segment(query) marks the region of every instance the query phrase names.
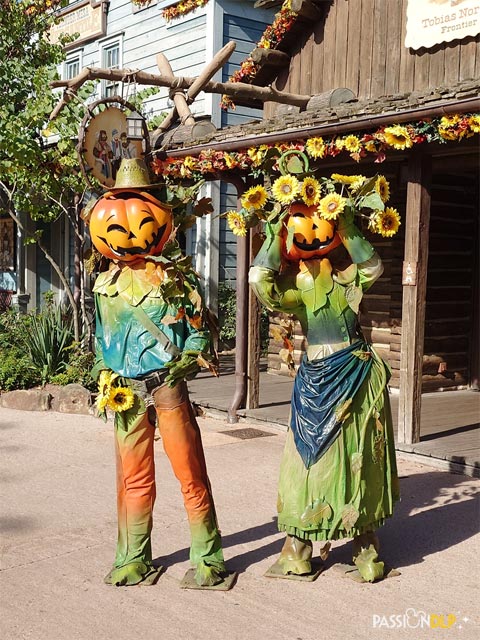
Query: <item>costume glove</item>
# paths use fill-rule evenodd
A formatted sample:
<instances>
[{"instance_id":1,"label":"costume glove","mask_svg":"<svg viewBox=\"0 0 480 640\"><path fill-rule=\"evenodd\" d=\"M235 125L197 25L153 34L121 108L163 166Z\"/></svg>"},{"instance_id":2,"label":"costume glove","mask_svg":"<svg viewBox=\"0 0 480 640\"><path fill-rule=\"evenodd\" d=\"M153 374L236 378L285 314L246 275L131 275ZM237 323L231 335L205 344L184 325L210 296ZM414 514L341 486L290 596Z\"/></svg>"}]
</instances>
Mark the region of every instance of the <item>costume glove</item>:
<instances>
[{"instance_id":1,"label":"costume glove","mask_svg":"<svg viewBox=\"0 0 480 640\"><path fill-rule=\"evenodd\" d=\"M372 257L375 251L372 245L366 240L361 232L354 223L353 211L347 206L339 218L337 225L337 232L340 237L342 242L349 254L355 264L363 263Z\"/></svg>"},{"instance_id":2,"label":"costume glove","mask_svg":"<svg viewBox=\"0 0 480 640\"><path fill-rule=\"evenodd\" d=\"M178 357L169 362L164 365L168 370L168 374L165 378L165 382L172 387L181 380L193 378L200 369L197 359L199 354L199 351L185 351Z\"/></svg>"},{"instance_id":3,"label":"costume glove","mask_svg":"<svg viewBox=\"0 0 480 640\"><path fill-rule=\"evenodd\" d=\"M253 265L267 268L277 272L280 270L282 259L281 253L283 240L282 235L283 221L281 220L274 224L267 222L265 228L266 238L259 252L253 261Z\"/></svg>"}]
</instances>

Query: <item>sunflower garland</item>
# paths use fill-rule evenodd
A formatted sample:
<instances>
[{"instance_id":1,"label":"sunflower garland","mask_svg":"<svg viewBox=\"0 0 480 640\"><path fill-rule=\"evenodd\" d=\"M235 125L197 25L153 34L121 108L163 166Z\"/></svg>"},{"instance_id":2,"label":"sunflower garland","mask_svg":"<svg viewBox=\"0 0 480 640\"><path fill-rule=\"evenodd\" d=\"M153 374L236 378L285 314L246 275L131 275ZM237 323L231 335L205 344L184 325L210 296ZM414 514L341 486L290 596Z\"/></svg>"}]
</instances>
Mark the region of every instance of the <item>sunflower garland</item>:
<instances>
[{"instance_id":1,"label":"sunflower garland","mask_svg":"<svg viewBox=\"0 0 480 640\"><path fill-rule=\"evenodd\" d=\"M177 196L179 178L197 182L197 186L202 184L206 177L236 169L254 178L280 173L279 164L281 156L291 152L299 152L315 164L315 171L305 173L300 181L299 174L292 171L274 181L275 190L267 190L261 183L250 187L241 197L241 211L230 211L223 214L234 234L244 238L248 229L258 224L259 220L270 221L277 219L286 205L295 200L302 201L308 206L321 205L325 216L335 219L353 202L357 211L361 210L360 201L365 202L367 191L376 198L378 206L370 207L370 215L368 225L371 230L387 238L397 232L400 221L397 211L384 208L390 197L389 184L383 176L376 176L374 180L361 175L344 175L335 173L328 179L316 177L322 160L348 153L356 162L373 155L377 164L386 161L387 152L404 150L420 144L435 143L445 144L460 141L480 133L480 113L470 114L457 114L399 125L385 126L371 132L345 136L315 137L271 145L263 144L240 151L223 152L208 148L198 155L181 158L154 159L151 166L153 172L161 177L167 189ZM329 197L325 202L324 197L335 192L347 202ZM371 214L376 211L384 212L385 216L372 218ZM196 212L189 224L195 221ZM187 225L182 222L182 229Z\"/></svg>"},{"instance_id":2,"label":"sunflower garland","mask_svg":"<svg viewBox=\"0 0 480 640\"><path fill-rule=\"evenodd\" d=\"M460 141L480 133L480 114L458 114L429 120L423 120L402 125L395 125L382 127L373 132L344 136L316 137L272 145L263 144L247 148L242 151L223 152L207 149L196 156L188 156L184 158L162 160L155 158L152 164L152 171L166 180L182 178L201 180L207 175L238 169L250 174L255 177L275 170L275 161L286 151L295 150L304 152L309 159L317 162L348 153L351 158L357 162L372 156L377 164L385 161L389 151L403 151L419 144L436 143L445 144ZM348 176L352 183L355 176Z\"/></svg>"},{"instance_id":3,"label":"sunflower garland","mask_svg":"<svg viewBox=\"0 0 480 640\"><path fill-rule=\"evenodd\" d=\"M279 12L275 15L273 23L266 28L262 36L256 45L256 48L276 49L286 35L295 23L298 17L297 13L291 10L291 0L285 0ZM249 55L241 64L239 69L229 78L228 82L251 82L256 75L260 67ZM223 95L220 105L223 110L235 109L235 105L232 99L228 95Z\"/></svg>"},{"instance_id":4,"label":"sunflower garland","mask_svg":"<svg viewBox=\"0 0 480 640\"><path fill-rule=\"evenodd\" d=\"M174 6L163 9L162 16L166 22L182 17L208 4L209 0L182 0L174 5ZM148 4L149 0L133 0L137 4Z\"/></svg>"}]
</instances>

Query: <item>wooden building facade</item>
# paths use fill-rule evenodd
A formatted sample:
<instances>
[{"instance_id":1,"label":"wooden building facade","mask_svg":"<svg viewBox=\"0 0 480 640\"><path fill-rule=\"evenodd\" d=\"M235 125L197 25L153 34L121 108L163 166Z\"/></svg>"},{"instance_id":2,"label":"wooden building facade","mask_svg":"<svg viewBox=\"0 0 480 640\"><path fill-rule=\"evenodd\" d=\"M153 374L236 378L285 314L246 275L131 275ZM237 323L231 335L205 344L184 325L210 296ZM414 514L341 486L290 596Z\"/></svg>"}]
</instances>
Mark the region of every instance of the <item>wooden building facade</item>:
<instances>
[{"instance_id":1,"label":"wooden building facade","mask_svg":"<svg viewBox=\"0 0 480 640\"><path fill-rule=\"evenodd\" d=\"M480 78L480 43L478 35L417 50L405 47L408 0L305 0L294 2L290 6L301 13L300 18L273 53L264 56L257 77L262 83L273 81L278 90L304 95L326 94L339 88L349 89L361 101L379 102L379 113L388 108L388 96L404 96L409 99L405 111L423 103L422 119L430 116L429 104L436 107L440 94L435 90ZM459 388L478 388L478 239L479 186L478 181L478 157L475 147L460 143L447 151L436 145L422 151L422 163L429 173L420 178L429 193L429 223L425 213L419 223L424 229L418 264L426 268L425 281L414 323L423 315L417 349L423 341L421 388L423 392ZM402 273L405 249L405 227L412 233L412 222L407 214L401 232L394 238L377 244L386 268L383 277L365 297L361 318L363 332L376 346L392 367L391 387L400 387L402 363L402 337L411 331L404 318L408 311L403 305ZM412 153L398 154L379 168L390 182L395 206L399 211L408 212L408 177ZM432 3L432 15L460 17L463 3ZM269 350L269 368L281 372L287 369L278 354L281 345L272 341ZM264 115L268 119L301 110L274 103L266 103ZM305 346L304 340L296 332L295 343L297 362ZM478 10L465 5L462 12L475 16ZM258 6L282 4L259 0ZM306 23L313 20L313 28L305 28ZM362 116L361 108L352 116Z\"/></svg>"}]
</instances>

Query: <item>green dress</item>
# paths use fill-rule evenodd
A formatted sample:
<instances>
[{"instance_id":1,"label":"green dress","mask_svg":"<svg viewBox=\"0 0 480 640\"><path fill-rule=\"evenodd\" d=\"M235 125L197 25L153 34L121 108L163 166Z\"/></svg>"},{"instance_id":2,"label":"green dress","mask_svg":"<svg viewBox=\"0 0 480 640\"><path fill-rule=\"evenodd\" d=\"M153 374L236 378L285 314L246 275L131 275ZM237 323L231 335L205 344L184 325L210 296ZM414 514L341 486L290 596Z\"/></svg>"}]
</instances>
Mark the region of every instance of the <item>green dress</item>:
<instances>
[{"instance_id":1,"label":"green dress","mask_svg":"<svg viewBox=\"0 0 480 640\"><path fill-rule=\"evenodd\" d=\"M347 403L337 407L340 426L338 435L317 461L308 467L297 449L293 431L289 430L281 464L278 494L278 529L303 539L330 540L356 536L381 526L386 518L392 515L394 503L399 497L392 422L387 386L389 371L387 366L369 344L361 357L372 358L368 375ZM366 347L358 324L358 309L363 293L382 273L381 260L375 255L358 265L353 264L342 270L335 269L327 258L291 264L280 274L263 266L252 266L250 273L250 283L257 296L268 308L295 315L299 320L309 345L306 356L309 361L319 361L359 341Z\"/></svg>"}]
</instances>

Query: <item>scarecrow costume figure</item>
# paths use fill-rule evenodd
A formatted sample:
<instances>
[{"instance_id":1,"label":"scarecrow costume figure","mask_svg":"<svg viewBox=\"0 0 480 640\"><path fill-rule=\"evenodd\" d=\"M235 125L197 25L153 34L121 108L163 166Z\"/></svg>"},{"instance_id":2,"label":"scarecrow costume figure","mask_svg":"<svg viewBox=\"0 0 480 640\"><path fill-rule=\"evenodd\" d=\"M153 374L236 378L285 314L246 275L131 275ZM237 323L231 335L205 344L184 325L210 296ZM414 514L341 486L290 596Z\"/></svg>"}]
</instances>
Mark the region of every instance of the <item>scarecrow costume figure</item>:
<instances>
[{"instance_id":1,"label":"scarecrow costume figure","mask_svg":"<svg viewBox=\"0 0 480 640\"><path fill-rule=\"evenodd\" d=\"M358 319L359 306L363 293L381 276L383 269L379 256L354 223L354 216L361 212L369 221L370 228L384 235L392 235L400 225L397 211L383 207L389 185L382 176L368 180L362 176L342 176L335 173L331 179L309 176L307 158L297 152L296 161L290 163L297 172L288 172L288 158L280 158L281 176L271 185L275 209L255 214L266 221L266 238L250 270L249 281L258 299L270 309L295 315L309 344L296 376L292 393L290 426L281 463L277 506L279 530L286 532L287 538L279 558L268 574L280 577L312 574L312 541L324 541L321 558L328 556L331 540L353 537L353 561L362 579L371 582L384 577L384 564L378 558L378 540L375 532L393 512L394 503L398 498L398 484L391 417L387 387L389 368L363 337ZM267 190L246 193L242 204L251 214L250 201L269 207Z\"/></svg>"},{"instance_id":2,"label":"scarecrow costume figure","mask_svg":"<svg viewBox=\"0 0 480 640\"><path fill-rule=\"evenodd\" d=\"M195 582L198 587L210 587L223 582L226 571L200 433L189 399L185 380L194 376L201 366L210 366L210 336L206 326L197 280L188 258L181 257L174 262L161 255L172 233L172 213L170 208L145 191L150 185L147 168L142 160L122 160L114 188L97 201L91 210L89 224L92 241L97 250L110 261L108 270L99 274L94 287L96 310L96 362L93 373L99 376L98 410L105 414L107 407L115 411L115 436L117 479L118 537L115 563L104 581L117 585L134 585L152 578L157 571L152 562L151 536L153 507L155 499L154 437L157 422L165 452L180 483L191 532L190 559L195 568Z\"/></svg>"}]
</instances>

